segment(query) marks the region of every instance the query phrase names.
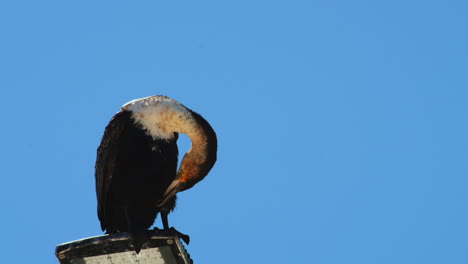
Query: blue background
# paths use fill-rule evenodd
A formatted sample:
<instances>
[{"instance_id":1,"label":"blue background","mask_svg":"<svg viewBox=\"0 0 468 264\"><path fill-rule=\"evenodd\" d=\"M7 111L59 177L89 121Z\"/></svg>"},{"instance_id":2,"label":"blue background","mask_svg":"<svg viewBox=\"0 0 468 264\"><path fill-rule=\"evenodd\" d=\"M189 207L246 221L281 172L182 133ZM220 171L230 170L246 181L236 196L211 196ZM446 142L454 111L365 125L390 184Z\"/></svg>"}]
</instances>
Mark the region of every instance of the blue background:
<instances>
[{"instance_id":1,"label":"blue background","mask_svg":"<svg viewBox=\"0 0 468 264\"><path fill-rule=\"evenodd\" d=\"M467 124L468 68L467 1L328 1L163 1L2 1L0 5L1 169L0 201L2 210L0 221L2 263L57 263L53 251L57 244L102 234L97 217L94 187L94 166L96 151L106 124L125 102L141 97L158 94L170 96L203 115L217 131L219 142L218 162L207 178L192 189L180 194L178 206L169 219L171 224L191 235L192 241L187 248L196 263L452 263L468 263L468 128ZM188 150L189 140L181 137L180 152Z\"/></svg>"}]
</instances>

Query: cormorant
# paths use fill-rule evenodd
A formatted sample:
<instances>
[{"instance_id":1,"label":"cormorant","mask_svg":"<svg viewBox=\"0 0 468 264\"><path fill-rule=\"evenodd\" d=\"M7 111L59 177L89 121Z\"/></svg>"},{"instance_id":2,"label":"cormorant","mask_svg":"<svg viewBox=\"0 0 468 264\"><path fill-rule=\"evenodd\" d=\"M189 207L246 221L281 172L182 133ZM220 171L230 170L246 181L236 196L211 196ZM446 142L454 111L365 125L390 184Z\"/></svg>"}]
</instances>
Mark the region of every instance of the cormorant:
<instances>
[{"instance_id":1,"label":"cormorant","mask_svg":"<svg viewBox=\"0 0 468 264\"><path fill-rule=\"evenodd\" d=\"M109 234L121 232L129 232L134 236L134 248L138 253L145 240L141 235L152 225L158 213L160 213L164 229L169 230L168 217L169 212L173 210L176 204L176 193L189 189L206 176L216 162L217 137L209 123L200 115L187 108L180 103L165 96L157 95L134 100L124 104L120 111L114 115L105 129L97 154L95 173L98 215L102 230ZM191 141L191 147L184 156L177 171L178 149L176 142L178 138L178 133L186 134ZM178 232L184 240L188 243L188 237Z\"/></svg>"}]
</instances>

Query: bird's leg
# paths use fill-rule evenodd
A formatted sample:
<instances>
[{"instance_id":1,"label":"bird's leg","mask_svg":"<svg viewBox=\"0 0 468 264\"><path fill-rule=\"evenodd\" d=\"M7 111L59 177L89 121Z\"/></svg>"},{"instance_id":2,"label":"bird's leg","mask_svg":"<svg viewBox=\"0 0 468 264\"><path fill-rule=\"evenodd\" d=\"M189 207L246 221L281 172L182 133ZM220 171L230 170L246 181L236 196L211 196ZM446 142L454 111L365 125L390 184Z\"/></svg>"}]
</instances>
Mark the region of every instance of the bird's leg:
<instances>
[{"instance_id":1,"label":"bird's leg","mask_svg":"<svg viewBox=\"0 0 468 264\"><path fill-rule=\"evenodd\" d=\"M167 230L169 229L168 220L168 216L169 212L167 211L161 211L161 217L163 225L163 227L166 231Z\"/></svg>"},{"instance_id":2,"label":"bird's leg","mask_svg":"<svg viewBox=\"0 0 468 264\"><path fill-rule=\"evenodd\" d=\"M176 229L173 227L169 227L168 221L168 217L169 211L161 211L161 217L163 224L164 231L165 230L169 232L169 233L176 234L188 245L190 241L190 237L187 235L180 232Z\"/></svg>"}]
</instances>

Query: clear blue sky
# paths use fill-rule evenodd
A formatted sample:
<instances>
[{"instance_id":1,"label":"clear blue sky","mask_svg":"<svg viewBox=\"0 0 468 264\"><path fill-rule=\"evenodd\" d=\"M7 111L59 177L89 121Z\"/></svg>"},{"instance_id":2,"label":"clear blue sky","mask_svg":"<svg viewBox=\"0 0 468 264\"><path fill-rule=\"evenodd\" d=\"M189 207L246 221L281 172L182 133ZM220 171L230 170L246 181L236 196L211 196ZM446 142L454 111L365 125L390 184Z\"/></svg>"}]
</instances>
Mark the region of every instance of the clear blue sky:
<instances>
[{"instance_id":1,"label":"clear blue sky","mask_svg":"<svg viewBox=\"0 0 468 264\"><path fill-rule=\"evenodd\" d=\"M197 263L274 263L361 264L468 263L468 34L467 1L447 1L164 1L1 1L0 6L0 75L2 123L0 132L2 180L0 195L2 236L0 251L10 253L1 260L6 263L57 263L53 250L59 243L102 234L97 217L94 187L94 165L96 150L108 120L128 100L158 94L170 96L203 115L217 131L219 140L219 159L209 176L194 188L180 195L178 207L168 220L178 229L191 235L192 241L187 249ZM181 152L188 148L187 138L181 138Z\"/></svg>"}]
</instances>

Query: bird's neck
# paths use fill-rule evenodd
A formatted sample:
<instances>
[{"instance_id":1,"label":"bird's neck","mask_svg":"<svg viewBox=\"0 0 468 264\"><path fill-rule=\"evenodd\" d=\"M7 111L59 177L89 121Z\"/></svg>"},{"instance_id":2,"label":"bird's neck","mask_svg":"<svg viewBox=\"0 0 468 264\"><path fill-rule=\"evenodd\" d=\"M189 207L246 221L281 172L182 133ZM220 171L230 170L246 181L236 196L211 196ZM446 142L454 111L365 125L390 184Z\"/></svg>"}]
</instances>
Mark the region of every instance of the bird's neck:
<instances>
[{"instance_id":1,"label":"bird's neck","mask_svg":"<svg viewBox=\"0 0 468 264\"><path fill-rule=\"evenodd\" d=\"M217 139L214 131L208 123L202 117L195 113L193 114L196 125L189 131L186 134L189 138L191 142L191 147L184 156L177 174L181 181L187 183L188 187L192 186L197 182L203 179L207 174L214 164L216 160Z\"/></svg>"}]
</instances>

